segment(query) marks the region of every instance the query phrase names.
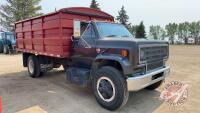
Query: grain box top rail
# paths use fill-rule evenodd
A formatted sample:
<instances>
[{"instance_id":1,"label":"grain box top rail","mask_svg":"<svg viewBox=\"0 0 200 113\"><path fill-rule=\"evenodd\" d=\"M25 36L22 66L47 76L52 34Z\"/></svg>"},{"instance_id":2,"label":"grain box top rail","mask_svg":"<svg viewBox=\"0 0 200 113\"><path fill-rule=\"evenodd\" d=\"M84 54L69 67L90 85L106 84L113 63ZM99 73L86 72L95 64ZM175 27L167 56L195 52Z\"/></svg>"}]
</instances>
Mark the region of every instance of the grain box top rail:
<instances>
[{"instance_id":1,"label":"grain box top rail","mask_svg":"<svg viewBox=\"0 0 200 113\"><path fill-rule=\"evenodd\" d=\"M52 15L58 13L65 13L78 15L87 16L97 17L101 18L110 19L114 21L114 17L111 15L105 12L95 9L84 7L71 7L69 8L64 8L52 13L50 13L40 16L35 17L28 19L23 20L21 21L15 22L15 24L31 20L47 16Z\"/></svg>"}]
</instances>

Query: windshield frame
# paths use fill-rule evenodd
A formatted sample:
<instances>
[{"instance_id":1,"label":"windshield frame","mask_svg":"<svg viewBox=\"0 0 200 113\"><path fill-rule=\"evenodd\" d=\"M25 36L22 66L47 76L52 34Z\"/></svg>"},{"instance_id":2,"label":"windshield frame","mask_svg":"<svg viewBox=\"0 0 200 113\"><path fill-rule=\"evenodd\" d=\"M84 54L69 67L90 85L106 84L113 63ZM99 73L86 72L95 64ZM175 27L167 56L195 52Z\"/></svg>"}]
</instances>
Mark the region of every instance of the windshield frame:
<instances>
[{"instance_id":1,"label":"windshield frame","mask_svg":"<svg viewBox=\"0 0 200 113\"><path fill-rule=\"evenodd\" d=\"M124 39L129 38L135 38L133 36L127 28L123 25L119 23L110 22L106 22L102 21L104 22L94 22L95 28L97 32L99 38L100 36L101 39L108 38L113 38L111 39L119 38L123 39L126 38ZM97 24L98 23L105 23L118 25L123 26L130 34L130 36L128 37L116 36L118 37L106 37L101 35L100 32L99 28Z\"/></svg>"}]
</instances>

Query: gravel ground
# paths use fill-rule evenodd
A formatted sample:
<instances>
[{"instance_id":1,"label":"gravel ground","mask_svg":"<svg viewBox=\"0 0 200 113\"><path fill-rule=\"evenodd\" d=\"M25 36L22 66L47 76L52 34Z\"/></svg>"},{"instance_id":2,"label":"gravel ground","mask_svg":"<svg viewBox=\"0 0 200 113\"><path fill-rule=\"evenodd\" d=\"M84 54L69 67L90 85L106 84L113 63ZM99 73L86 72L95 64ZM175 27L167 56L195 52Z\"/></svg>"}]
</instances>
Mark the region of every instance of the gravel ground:
<instances>
[{"instance_id":1,"label":"gravel ground","mask_svg":"<svg viewBox=\"0 0 200 113\"><path fill-rule=\"evenodd\" d=\"M0 96L2 96L3 102L3 113L12 113L16 112L21 113L80 113L95 113L110 112L100 107L93 96L90 88L81 88L70 83L65 81L64 77L64 73L62 68L54 70L45 74L42 78L36 79L31 78L27 76L27 69L22 67L22 59L20 54L16 55L6 55L0 54ZM138 92L130 93L129 101L124 107L114 112L119 113L152 113L150 112L159 113L200 113L200 72L200 46L170 46L170 58L167 64L171 66L171 75L167 78L165 83L158 89L154 91L142 90ZM171 81L180 81L189 85L188 90L189 90L189 94L187 102L182 105L177 107L173 107L159 99L160 92L163 88L165 84Z\"/></svg>"}]
</instances>

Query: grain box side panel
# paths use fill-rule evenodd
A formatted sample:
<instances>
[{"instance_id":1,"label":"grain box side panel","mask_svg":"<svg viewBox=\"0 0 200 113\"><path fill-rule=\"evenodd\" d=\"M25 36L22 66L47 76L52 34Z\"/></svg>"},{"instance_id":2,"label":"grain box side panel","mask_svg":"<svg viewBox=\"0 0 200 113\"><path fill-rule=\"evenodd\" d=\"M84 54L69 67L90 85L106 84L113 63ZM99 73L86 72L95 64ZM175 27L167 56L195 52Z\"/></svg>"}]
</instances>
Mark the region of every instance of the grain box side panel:
<instances>
[{"instance_id":1,"label":"grain box side panel","mask_svg":"<svg viewBox=\"0 0 200 113\"><path fill-rule=\"evenodd\" d=\"M32 41L32 32L30 31L26 31L28 32L24 32L24 45L25 49L29 50L33 50Z\"/></svg>"},{"instance_id":2,"label":"grain box side panel","mask_svg":"<svg viewBox=\"0 0 200 113\"><path fill-rule=\"evenodd\" d=\"M33 39L32 37L34 51L38 52L41 53L39 52L44 52L44 44L43 29L43 17L39 17L41 18L37 18L33 20L32 21L32 27Z\"/></svg>"},{"instance_id":3,"label":"grain box side panel","mask_svg":"<svg viewBox=\"0 0 200 113\"><path fill-rule=\"evenodd\" d=\"M23 22L23 32L27 32L31 31L31 20Z\"/></svg>"},{"instance_id":4,"label":"grain box side panel","mask_svg":"<svg viewBox=\"0 0 200 113\"><path fill-rule=\"evenodd\" d=\"M61 22L59 13L56 14L52 15L51 15L44 18L44 24L43 22L44 32L44 44L45 52L48 54L59 56L63 56L63 46L61 34Z\"/></svg>"},{"instance_id":5,"label":"grain box side panel","mask_svg":"<svg viewBox=\"0 0 200 113\"><path fill-rule=\"evenodd\" d=\"M24 38L23 34L22 29L23 31L23 23L18 23L16 24L15 25L16 39L17 41L16 46L17 44L17 49L24 49L24 45L23 36Z\"/></svg>"},{"instance_id":6,"label":"grain box side panel","mask_svg":"<svg viewBox=\"0 0 200 113\"><path fill-rule=\"evenodd\" d=\"M33 42L33 46L35 47L33 47L35 51L40 52L44 52L44 43L43 30L41 29L39 30L38 28L37 30L32 32L33 34L33 40L32 38Z\"/></svg>"},{"instance_id":7,"label":"grain box side panel","mask_svg":"<svg viewBox=\"0 0 200 113\"><path fill-rule=\"evenodd\" d=\"M42 18L43 17L32 20L32 31L42 30Z\"/></svg>"},{"instance_id":8,"label":"grain box side panel","mask_svg":"<svg viewBox=\"0 0 200 113\"><path fill-rule=\"evenodd\" d=\"M60 26L60 21L59 14L56 14L52 15L44 17L44 19L43 28L46 29L59 28Z\"/></svg>"},{"instance_id":9,"label":"grain box side panel","mask_svg":"<svg viewBox=\"0 0 200 113\"><path fill-rule=\"evenodd\" d=\"M24 49L23 34L22 32L16 32L16 38L17 42L16 45L17 43L17 48L22 49Z\"/></svg>"}]
</instances>

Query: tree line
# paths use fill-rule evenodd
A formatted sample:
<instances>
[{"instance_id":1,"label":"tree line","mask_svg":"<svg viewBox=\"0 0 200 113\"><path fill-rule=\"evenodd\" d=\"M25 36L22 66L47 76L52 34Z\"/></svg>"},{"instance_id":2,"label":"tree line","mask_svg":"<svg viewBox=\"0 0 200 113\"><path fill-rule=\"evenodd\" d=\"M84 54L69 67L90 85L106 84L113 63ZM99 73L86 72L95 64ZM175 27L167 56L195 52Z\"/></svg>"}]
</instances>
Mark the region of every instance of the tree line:
<instances>
[{"instance_id":1,"label":"tree line","mask_svg":"<svg viewBox=\"0 0 200 113\"><path fill-rule=\"evenodd\" d=\"M40 0L6 0L6 3L1 5L0 8L0 18L1 16L0 24L5 28L10 31L14 30L14 22L36 16L42 15L41 11L42 7L38 4L42 1ZM185 43L187 43L189 38L194 38L195 40L195 44L200 44L200 21L196 21L198 22L194 22L174 23L170 23L164 27L164 28L159 25L154 25L150 26L149 31L148 37L150 37L157 40L163 40L167 37L168 37L170 42L174 45L175 38L173 37L178 36L179 40L180 39L184 40ZM123 5L119 11L118 10L118 15L115 17L116 21L122 24L132 33L135 38L147 38L145 28L143 21L141 21L139 25L134 25L129 22L129 16L128 16L124 6ZM95 0L91 0L90 8L95 8L93 9L101 10L99 3Z\"/></svg>"},{"instance_id":2,"label":"tree line","mask_svg":"<svg viewBox=\"0 0 200 113\"><path fill-rule=\"evenodd\" d=\"M150 37L156 40L164 40L167 36L171 44L174 44L175 42L175 36L176 36L180 39L184 40L184 43L187 44L189 38L193 38L195 42L195 44L200 44L200 21L195 21L197 22L191 22L175 23L171 23L167 24L164 28L159 25L151 25L149 28L149 33L148 37ZM116 18L116 20L128 28L128 30L132 33L135 38L147 38L146 35L145 27L143 23L143 21L138 25L133 25L128 21L129 19L129 17L123 5L122 8L118 11L118 15ZM91 8L100 9L99 5L96 0L92 0L91 4Z\"/></svg>"},{"instance_id":3,"label":"tree line","mask_svg":"<svg viewBox=\"0 0 200 113\"><path fill-rule=\"evenodd\" d=\"M200 44L200 21L195 21L197 22L193 21L195 22L191 22L175 23L170 23L165 26L165 28L162 28L162 27L158 25L154 26L150 26L150 28L149 35L155 39L159 39L163 40L165 37L169 37L169 41L173 44L174 44L174 39L175 41L174 37L177 36L178 38L183 40L186 45L188 43L188 38L193 38L195 43L196 44Z\"/></svg>"},{"instance_id":4,"label":"tree line","mask_svg":"<svg viewBox=\"0 0 200 113\"><path fill-rule=\"evenodd\" d=\"M163 29L160 25L151 25L149 28L149 33L148 37L150 37L156 40L165 40L166 37L168 37L170 43L173 44L175 43L175 38L177 35L178 39L180 39L184 40L184 43L187 44L189 38L193 38L195 43L196 44L200 44L200 21L192 22L175 23L171 23L167 24ZM132 33L135 38L146 38L145 25L144 27L143 21L138 25L133 25L130 23L128 23L128 20L129 18L125 10L123 5L121 9L118 13L118 15L116 19L121 23L126 26L131 33Z\"/></svg>"}]
</instances>

